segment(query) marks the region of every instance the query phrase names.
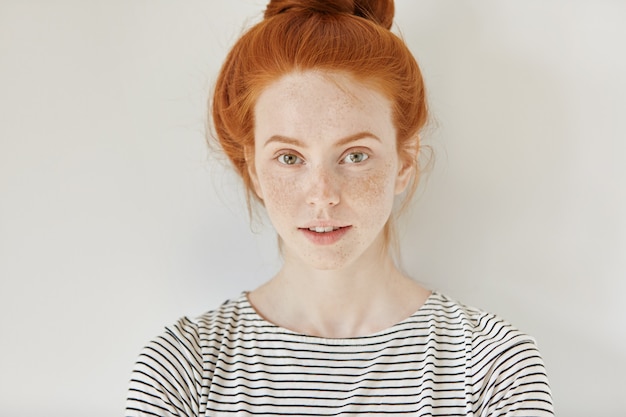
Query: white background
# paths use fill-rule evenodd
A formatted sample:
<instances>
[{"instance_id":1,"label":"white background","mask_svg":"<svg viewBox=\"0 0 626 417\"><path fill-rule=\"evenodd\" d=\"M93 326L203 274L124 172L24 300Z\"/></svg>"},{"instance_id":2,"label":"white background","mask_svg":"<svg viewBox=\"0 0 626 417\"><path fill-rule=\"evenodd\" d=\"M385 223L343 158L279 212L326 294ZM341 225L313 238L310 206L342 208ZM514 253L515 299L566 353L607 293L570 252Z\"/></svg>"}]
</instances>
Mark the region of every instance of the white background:
<instances>
[{"instance_id":1,"label":"white background","mask_svg":"<svg viewBox=\"0 0 626 417\"><path fill-rule=\"evenodd\" d=\"M206 100L226 51L246 26L259 19L265 0L182 1L44 1L0 0L0 416L121 416L129 374L139 349L180 315L197 315L266 280L280 264L270 226L248 223L243 196L236 179L205 147ZM558 413L562 416L624 416L623 396L626 391L626 185L626 2L615 0L426 1L398 0L396 22L423 68L434 118L423 140L436 155L402 231L405 269L420 281L466 303L497 313L537 339L547 365Z\"/></svg>"}]
</instances>

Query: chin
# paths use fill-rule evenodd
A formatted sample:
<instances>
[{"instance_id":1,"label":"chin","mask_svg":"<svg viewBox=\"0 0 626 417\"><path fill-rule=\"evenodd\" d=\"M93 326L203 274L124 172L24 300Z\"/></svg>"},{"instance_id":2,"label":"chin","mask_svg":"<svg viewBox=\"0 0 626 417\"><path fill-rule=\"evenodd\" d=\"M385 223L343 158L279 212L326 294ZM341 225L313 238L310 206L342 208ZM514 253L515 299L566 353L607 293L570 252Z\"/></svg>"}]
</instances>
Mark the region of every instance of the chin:
<instances>
[{"instance_id":1,"label":"chin","mask_svg":"<svg viewBox=\"0 0 626 417\"><path fill-rule=\"evenodd\" d=\"M321 271L336 271L348 268L356 264L363 265L364 257L370 258L367 250L346 250L336 246L335 248L308 253L296 255L298 260L310 268Z\"/></svg>"},{"instance_id":2,"label":"chin","mask_svg":"<svg viewBox=\"0 0 626 417\"><path fill-rule=\"evenodd\" d=\"M340 249L335 248L332 251L329 247L327 250L315 251L314 253L297 251L283 246L283 254L284 260L293 266L302 267L309 269L321 271L330 271L343 269L345 267L354 262L353 256Z\"/></svg>"}]
</instances>

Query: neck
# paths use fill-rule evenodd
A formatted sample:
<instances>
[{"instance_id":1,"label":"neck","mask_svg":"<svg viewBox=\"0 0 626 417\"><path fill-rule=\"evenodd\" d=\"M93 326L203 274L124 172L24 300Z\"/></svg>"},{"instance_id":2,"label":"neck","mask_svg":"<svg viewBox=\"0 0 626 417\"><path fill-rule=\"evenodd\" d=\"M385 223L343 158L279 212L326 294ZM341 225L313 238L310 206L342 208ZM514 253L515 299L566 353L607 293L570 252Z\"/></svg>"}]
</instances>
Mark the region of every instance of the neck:
<instances>
[{"instance_id":1,"label":"neck","mask_svg":"<svg viewBox=\"0 0 626 417\"><path fill-rule=\"evenodd\" d=\"M292 260L287 256L283 268L271 281L250 294L250 300L258 311L268 320L278 325L303 334L332 338L344 338L371 334L384 329L409 316L419 308L429 293L399 271L389 254L385 253L378 256L365 257L341 269L327 270L319 270Z\"/></svg>"}]
</instances>

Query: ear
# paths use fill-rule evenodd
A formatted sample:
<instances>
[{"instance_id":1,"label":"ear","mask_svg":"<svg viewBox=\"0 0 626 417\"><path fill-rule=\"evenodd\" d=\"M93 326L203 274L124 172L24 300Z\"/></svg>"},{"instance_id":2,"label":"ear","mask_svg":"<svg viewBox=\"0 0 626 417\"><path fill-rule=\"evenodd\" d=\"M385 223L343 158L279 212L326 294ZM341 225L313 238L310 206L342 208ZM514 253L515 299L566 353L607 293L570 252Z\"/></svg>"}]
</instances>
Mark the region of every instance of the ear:
<instances>
[{"instance_id":1,"label":"ear","mask_svg":"<svg viewBox=\"0 0 626 417\"><path fill-rule=\"evenodd\" d=\"M413 178L418 175L417 168L417 158L419 153L420 143L419 135L416 135L401 145L403 147L398 151L399 159L399 165L397 177L396 176L395 191L396 195L400 194L405 191Z\"/></svg>"},{"instance_id":2,"label":"ear","mask_svg":"<svg viewBox=\"0 0 626 417\"><path fill-rule=\"evenodd\" d=\"M254 162L254 150L247 147L244 149L244 153L248 174L251 180L251 184L256 195L262 202L263 197L258 179Z\"/></svg>"}]
</instances>

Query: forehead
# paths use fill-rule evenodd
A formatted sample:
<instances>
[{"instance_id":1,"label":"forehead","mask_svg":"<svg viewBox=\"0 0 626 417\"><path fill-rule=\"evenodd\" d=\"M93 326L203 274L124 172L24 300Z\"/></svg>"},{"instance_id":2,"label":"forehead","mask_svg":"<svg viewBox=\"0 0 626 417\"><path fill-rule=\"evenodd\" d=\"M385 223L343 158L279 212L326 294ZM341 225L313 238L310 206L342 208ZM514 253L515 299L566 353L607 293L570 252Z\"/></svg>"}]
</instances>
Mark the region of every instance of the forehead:
<instances>
[{"instance_id":1,"label":"forehead","mask_svg":"<svg viewBox=\"0 0 626 417\"><path fill-rule=\"evenodd\" d=\"M390 129L395 130L392 123L390 102L378 91L346 74L315 71L291 73L280 78L268 86L260 95L255 106L255 139L261 140L268 135L278 134L302 139L311 138L344 136L365 130L370 131L377 131L377 135L388 134Z\"/></svg>"}]
</instances>

